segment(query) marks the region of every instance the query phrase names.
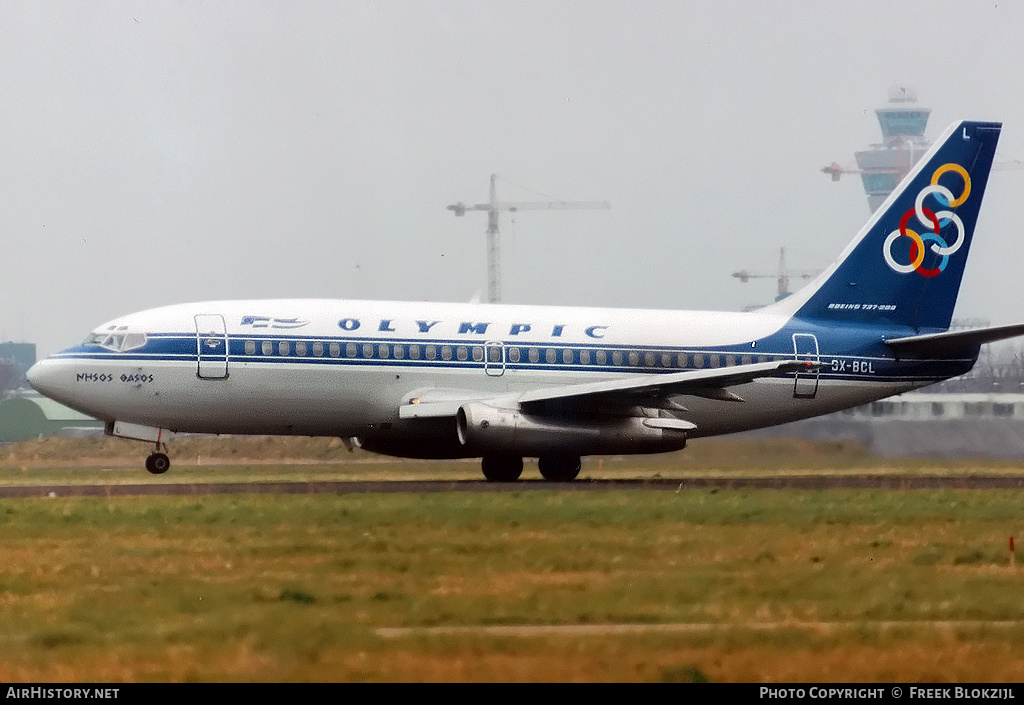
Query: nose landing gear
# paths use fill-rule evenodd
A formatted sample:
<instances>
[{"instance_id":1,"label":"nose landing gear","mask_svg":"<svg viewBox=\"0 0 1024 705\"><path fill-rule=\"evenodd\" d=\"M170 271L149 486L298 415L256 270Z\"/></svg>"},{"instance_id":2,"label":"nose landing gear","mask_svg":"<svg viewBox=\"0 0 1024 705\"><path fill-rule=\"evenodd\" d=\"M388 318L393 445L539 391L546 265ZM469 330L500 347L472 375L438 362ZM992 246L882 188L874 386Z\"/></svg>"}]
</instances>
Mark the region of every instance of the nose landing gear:
<instances>
[{"instance_id":1,"label":"nose landing gear","mask_svg":"<svg viewBox=\"0 0 1024 705\"><path fill-rule=\"evenodd\" d=\"M165 452L167 448L166 444L158 440L153 453L148 456L145 462L145 466L148 472L155 475L166 473L170 467L170 461L168 456Z\"/></svg>"},{"instance_id":2,"label":"nose landing gear","mask_svg":"<svg viewBox=\"0 0 1024 705\"><path fill-rule=\"evenodd\" d=\"M153 443L155 446L153 451L145 461L146 470L153 474L163 474L169 470L171 463L166 453L167 449L166 441L173 437L174 433L167 429L147 426L118 421L108 421L104 432L109 436Z\"/></svg>"},{"instance_id":3,"label":"nose landing gear","mask_svg":"<svg viewBox=\"0 0 1024 705\"><path fill-rule=\"evenodd\" d=\"M168 457L165 453L159 452L155 452L146 458L145 466L148 471L153 474L164 474L170 467L170 462Z\"/></svg>"}]
</instances>

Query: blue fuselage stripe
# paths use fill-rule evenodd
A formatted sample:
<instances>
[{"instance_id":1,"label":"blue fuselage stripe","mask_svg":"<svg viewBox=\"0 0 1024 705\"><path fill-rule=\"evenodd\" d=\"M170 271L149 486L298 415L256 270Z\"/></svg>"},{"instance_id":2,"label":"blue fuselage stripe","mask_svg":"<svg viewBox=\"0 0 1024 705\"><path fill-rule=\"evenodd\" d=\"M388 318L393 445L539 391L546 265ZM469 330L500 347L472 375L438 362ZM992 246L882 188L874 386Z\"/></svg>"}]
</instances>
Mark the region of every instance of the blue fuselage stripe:
<instances>
[{"instance_id":1,"label":"blue fuselage stripe","mask_svg":"<svg viewBox=\"0 0 1024 705\"><path fill-rule=\"evenodd\" d=\"M793 359L796 353L791 349L780 352L778 346L753 348L748 344L713 348L609 345L582 343L530 343L439 339L425 340L273 335L228 338L228 352L201 350L195 335L157 334L148 336L147 345L123 353L94 345L80 346L55 354L54 358L120 362L199 362L222 362L230 364L281 364L382 367L417 369L457 368L496 371L503 370L575 371L601 373L664 373ZM938 360L900 361L880 354L825 354L801 355L801 359L813 358L821 362L820 376L830 379L913 382L943 379L969 371L975 359L962 357ZM498 360L485 359L497 349L501 353Z\"/></svg>"}]
</instances>

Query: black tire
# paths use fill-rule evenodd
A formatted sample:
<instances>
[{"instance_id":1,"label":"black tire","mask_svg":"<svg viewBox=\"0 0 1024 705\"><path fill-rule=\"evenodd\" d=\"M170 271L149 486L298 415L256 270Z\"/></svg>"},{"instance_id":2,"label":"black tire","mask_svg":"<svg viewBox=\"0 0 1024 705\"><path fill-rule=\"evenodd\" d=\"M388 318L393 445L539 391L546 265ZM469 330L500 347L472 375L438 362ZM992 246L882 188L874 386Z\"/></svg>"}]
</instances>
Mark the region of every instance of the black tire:
<instances>
[{"instance_id":1,"label":"black tire","mask_svg":"<svg viewBox=\"0 0 1024 705\"><path fill-rule=\"evenodd\" d=\"M541 456L538 460L538 468L545 480L556 482L569 482L575 480L581 471L581 458L577 456L552 455L550 456Z\"/></svg>"},{"instance_id":2,"label":"black tire","mask_svg":"<svg viewBox=\"0 0 1024 705\"><path fill-rule=\"evenodd\" d=\"M484 456L481 461L481 467L484 475L487 480L493 482L513 482L518 480L522 473L523 467L523 461L521 457L511 456Z\"/></svg>"},{"instance_id":3,"label":"black tire","mask_svg":"<svg viewBox=\"0 0 1024 705\"><path fill-rule=\"evenodd\" d=\"M168 471L170 467L170 462L168 456L163 453L152 453L146 460L146 469L151 473L157 475L162 474Z\"/></svg>"}]
</instances>

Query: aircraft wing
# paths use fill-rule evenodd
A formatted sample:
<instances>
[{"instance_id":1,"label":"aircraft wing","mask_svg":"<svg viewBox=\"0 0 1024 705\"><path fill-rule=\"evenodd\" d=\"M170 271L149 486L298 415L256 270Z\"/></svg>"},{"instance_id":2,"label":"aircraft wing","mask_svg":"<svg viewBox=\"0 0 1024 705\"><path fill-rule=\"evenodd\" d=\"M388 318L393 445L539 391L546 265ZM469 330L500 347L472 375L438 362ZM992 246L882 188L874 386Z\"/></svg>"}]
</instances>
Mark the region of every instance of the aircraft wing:
<instances>
[{"instance_id":1,"label":"aircraft wing","mask_svg":"<svg viewBox=\"0 0 1024 705\"><path fill-rule=\"evenodd\" d=\"M759 378L799 371L814 370L819 364L807 361L788 360L726 367L659 374L637 374L618 379L540 388L522 393L495 397L485 397L477 393L460 394L438 390L412 399L398 410L401 419L455 416L461 404L472 401L482 401L507 408L517 406L525 411L542 413L554 406L562 408L583 408L601 405L628 406L640 404L646 400L666 400L672 396L688 395L730 401L744 401L726 388L747 383Z\"/></svg>"},{"instance_id":2,"label":"aircraft wing","mask_svg":"<svg viewBox=\"0 0 1024 705\"><path fill-rule=\"evenodd\" d=\"M982 344L1024 335L1024 324L1009 325L967 330L961 330L890 339L884 342L892 349L898 358L932 358L958 352Z\"/></svg>"}]
</instances>

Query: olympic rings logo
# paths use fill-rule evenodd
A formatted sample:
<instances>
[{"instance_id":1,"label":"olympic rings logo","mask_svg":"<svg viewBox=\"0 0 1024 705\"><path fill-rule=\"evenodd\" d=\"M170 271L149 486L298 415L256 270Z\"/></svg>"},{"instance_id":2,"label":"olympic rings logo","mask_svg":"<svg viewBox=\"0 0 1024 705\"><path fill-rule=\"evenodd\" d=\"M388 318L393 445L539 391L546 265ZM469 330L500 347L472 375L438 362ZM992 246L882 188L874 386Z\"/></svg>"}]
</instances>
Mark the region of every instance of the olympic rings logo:
<instances>
[{"instance_id":1,"label":"olympic rings logo","mask_svg":"<svg viewBox=\"0 0 1024 705\"><path fill-rule=\"evenodd\" d=\"M965 241L965 230L961 219L949 209L935 212L924 207L923 202L930 194L943 207L956 208L965 202L971 193L971 180L966 170L958 164L948 163L937 168L932 176L930 184L920 191L915 200L915 206L904 214L897 229L888 235L883 246L883 256L888 266L897 273L905 274L914 271L925 277L934 277L944 270L951 256L957 252ZM963 182L963 191L956 199L950 190L938 183L941 176L949 171L958 174ZM911 239L908 264L900 264L893 257L892 246L901 236ZM922 267L926 252L925 242L930 242L930 250L942 257L937 266L930 269ZM955 226L957 237L950 246L940 231L951 223ZM917 219L927 230L921 234L907 227L911 217L916 215Z\"/></svg>"}]
</instances>

